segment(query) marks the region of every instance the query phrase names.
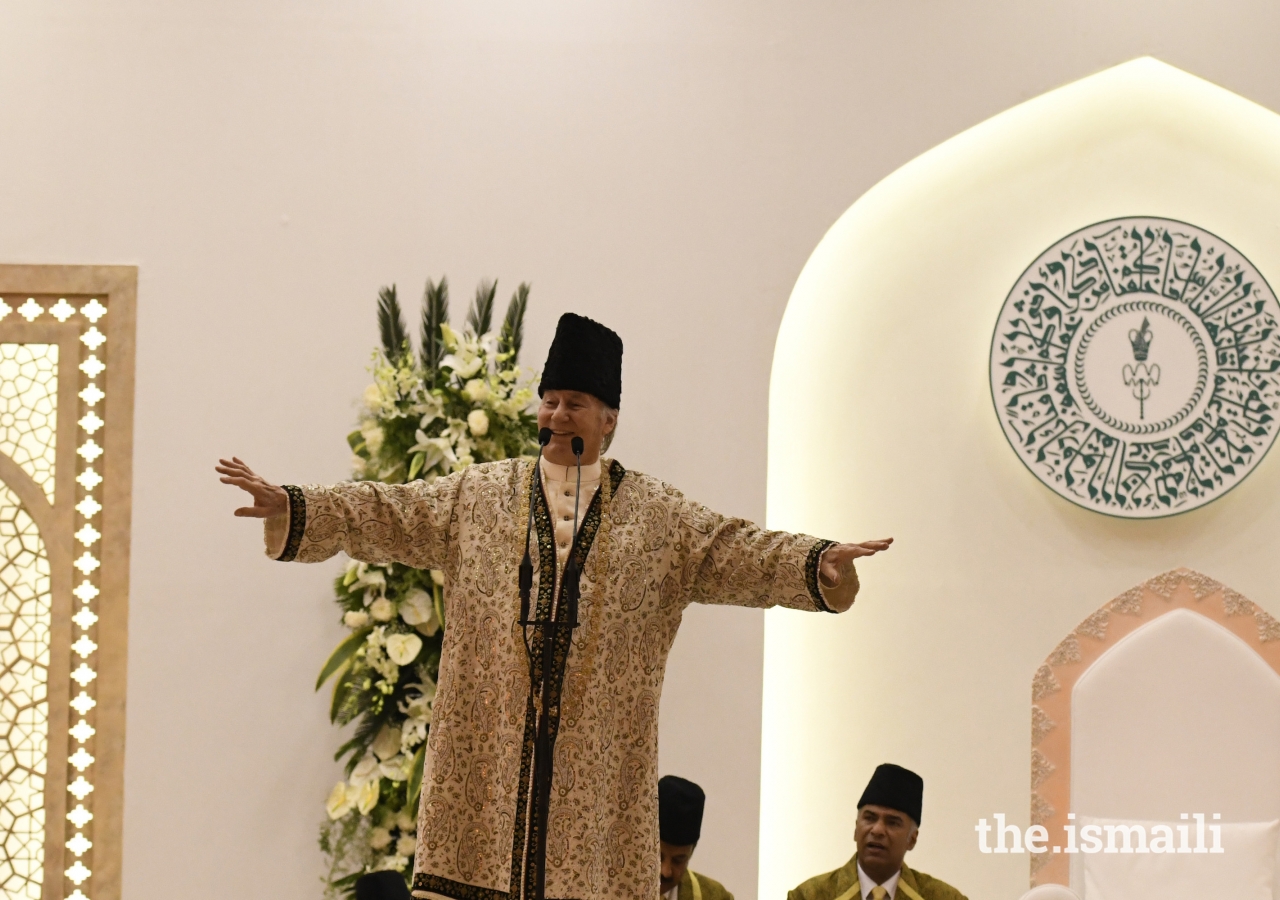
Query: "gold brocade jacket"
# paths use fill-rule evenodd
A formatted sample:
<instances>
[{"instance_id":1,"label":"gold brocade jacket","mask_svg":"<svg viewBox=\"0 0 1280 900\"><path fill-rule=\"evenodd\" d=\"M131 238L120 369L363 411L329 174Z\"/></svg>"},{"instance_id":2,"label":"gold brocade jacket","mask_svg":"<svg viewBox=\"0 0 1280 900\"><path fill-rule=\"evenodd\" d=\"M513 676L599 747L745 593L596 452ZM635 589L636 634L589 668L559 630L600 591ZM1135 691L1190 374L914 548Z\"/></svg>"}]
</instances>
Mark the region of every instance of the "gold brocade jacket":
<instances>
[{"instance_id":1,"label":"gold brocade jacket","mask_svg":"<svg viewBox=\"0 0 1280 900\"><path fill-rule=\"evenodd\" d=\"M654 900L659 880L657 789L658 706L667 657L686 605L692 602L829 610L818 585L818 557L831 542L761 528L749 522L716 514L660 481L604 460L600 488L588 507L572 552L582 569L579 627L557 643L550 664L550 719L556 737L546 844L546 897L562 900ZM534 726L543 704L530 692L530 668L519 620L518 566L522 558L534 468L528 459L474 465L432 483L289 486L290 514L282 561L320 562L341 551L358 560L439 569L445 573L446 625L419 811L413 895L485 900L532 896ZM547 619L559 590L553 525L540 484L534 494L536 619Z\"/></svg>"},{"instance_id":2,"label":"gold brocade jacket","mask_svg":"<svg viewBox=\"0 0 1280 900\"><path fill-rule=\"evenodd\" d=\"M677 890L676 900L734 900L733 895L723 885L707 876L694 873L691 869L687 869Z\"/></svg>"},{"instance_id":3,"label":"gold brocade jacket","mask_svg":"<svg viewBox=\"0 0 1280 900\"><path fill-rule=\"evenodd\" d=\"M786 900L861 900L862 894L856 855L840 868L808 880L789 892ZM953 887L938 879L910 868L903 864L893 900L966 900L965 896Z\"/></svg>"}]
</instances>

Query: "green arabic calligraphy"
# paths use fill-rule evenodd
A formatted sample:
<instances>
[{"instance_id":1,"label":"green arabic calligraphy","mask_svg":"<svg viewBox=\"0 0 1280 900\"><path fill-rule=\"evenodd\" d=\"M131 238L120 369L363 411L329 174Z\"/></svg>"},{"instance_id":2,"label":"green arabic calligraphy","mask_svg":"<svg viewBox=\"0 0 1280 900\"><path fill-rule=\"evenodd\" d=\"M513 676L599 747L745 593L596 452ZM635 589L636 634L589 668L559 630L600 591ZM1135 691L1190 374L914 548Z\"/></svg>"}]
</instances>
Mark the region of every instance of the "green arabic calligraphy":
<instances>
[{"instance_id":1,"label":"green arabic calligraphy","mask_svg":"<svg viewBox=\"0 0 1280 900\"><path fill-rule=\"evenodd\" d=\"M1280 397L1280 306L1266 281L1245 257L1224 241L1198 227L1167 219L1134 217L1103 222L1075 232L1049 248L1023 274L1007 297L993 338L991 361L993 399L1007 438L1031 470L1057 493L1089 509L1129 517L1154 517L1192 509L1216 498L1239 482L1256 465L1274 440ZM1094 403L1082 403L1070 373L1077 333L1121 297L1149 301L1134 306L1166 310L1172 319L1196 320L1213 346L1207 347L1207 400L1197 394L1185 413L1165 433L1135 440L1133 432L1157 426L1118 428L1093 413ZM1118 373L1138 401L1138 419L1146 418L1146 404L1161 379L1160 365L1146 359L1153 342L1146 318L1129 336L1135 360Z\"/></svg>"}]
</instances>

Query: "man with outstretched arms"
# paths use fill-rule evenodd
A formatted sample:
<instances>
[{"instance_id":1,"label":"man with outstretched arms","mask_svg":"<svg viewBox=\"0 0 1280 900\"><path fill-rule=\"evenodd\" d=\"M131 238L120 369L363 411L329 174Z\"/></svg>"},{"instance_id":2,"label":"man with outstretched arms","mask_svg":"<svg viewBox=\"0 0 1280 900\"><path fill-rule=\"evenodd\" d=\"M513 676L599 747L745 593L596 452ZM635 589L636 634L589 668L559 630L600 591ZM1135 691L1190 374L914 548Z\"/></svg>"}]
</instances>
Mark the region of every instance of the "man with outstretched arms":
<instances>
[{"instance_id":1,"label":"man with outstretched arms","mask_svg":"<svg viewBox=\"0 0 1280 900\"><path fill-rule=\"evenodd\" d=\"M653 898L660 877L656 774L658 706L666 659L685 607L693 602L840 612L851 607L859 586L853 560L887 549L890 540L843 544L775 531L715 513L662 482L602 456L617 425L620 405L622 342L613 331L589 319L567 313L560 319L539 386L538 425L548 439L541 457L478 464L431 482L280 486L268 483L238 459L221 461L221 480L250 492L254 503L235 514L265 519L268 556L284 561L319 562L343 551L356 560L443 570L448 612L419 810L413 896L484 900ZM527 533L531 562L520 582Z\"/></svg>"}]
</instances>

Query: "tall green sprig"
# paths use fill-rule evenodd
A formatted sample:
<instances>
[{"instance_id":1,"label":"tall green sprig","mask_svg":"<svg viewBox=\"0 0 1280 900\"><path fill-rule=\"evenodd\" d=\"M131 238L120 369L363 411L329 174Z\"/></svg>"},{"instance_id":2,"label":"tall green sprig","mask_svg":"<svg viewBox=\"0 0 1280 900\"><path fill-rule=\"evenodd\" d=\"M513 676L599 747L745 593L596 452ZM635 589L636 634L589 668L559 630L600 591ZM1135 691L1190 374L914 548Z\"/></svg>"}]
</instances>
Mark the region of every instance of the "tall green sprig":
<instances>
[{"instance_id":1,"label":"tall green sprig","mask_svg":"<svg viewBox=\"0 0 1280 900\"><path fill-rule=\"evenodd\" d=\"M497 286L497 282L483 279L477 287L476 293L467 317L467 326L475 336L479 336L489 333L491 326L493 309Z\"/></svg>"},{"instance_id":2,"label":"tall green sprig","mask_svg":"<svg viewBox=\"0 0 1280 900\"><path fill-rule=\"evenodd\" d=\"M421 361L429 384L435 386L441 361L445 354L443 336L441 326L449 320L448 301L449 290L447 278L442 276L437 284L428 279L425 287L421 315L420 344Z\"/></svg>"},{"instance_id":3,"label":"tall green sprig","mask_svg":"<svg viewBox=\"0 0 1280 900\"><path fill-rule=\"evenodd\" d=\"M521 283L512 297L500 332L498 350L500 355L509 354L513 362L518 360L523 341L523 322L527 306L530 287L528 283Z\"/></svg>"},{"instance_id":4,"label":"tall green sprig","mask_svg":"<svg viewBox=\"0 0 1280 900\"><path fill-rule=\"evenodd\" d=\"M397 361L410 351L409 339L402 311L397 298L396 285L386 286L379 291L378 312L378 323L383 351L388 360Z\"/></svg>"}]
</instances>

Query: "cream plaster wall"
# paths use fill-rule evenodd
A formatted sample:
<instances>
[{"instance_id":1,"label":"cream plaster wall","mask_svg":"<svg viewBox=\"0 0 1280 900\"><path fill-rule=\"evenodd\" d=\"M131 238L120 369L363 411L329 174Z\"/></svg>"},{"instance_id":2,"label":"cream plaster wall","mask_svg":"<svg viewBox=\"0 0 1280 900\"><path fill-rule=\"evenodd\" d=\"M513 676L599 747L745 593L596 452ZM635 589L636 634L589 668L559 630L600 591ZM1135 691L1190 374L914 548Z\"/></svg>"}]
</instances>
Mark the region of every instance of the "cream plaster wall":
<instances>
[{"instance_id":1,"label":"cream plaster wall","mask_svg":"<svg viewBox=\"0 0 1280 900\"><path fill-rule=\"evenodd\" d=\"M1269 549L1280 526L1280 462L1266 458L1235 491L1206 507L1171 518L1144 522L1106 517L1070 504L1038 483L1007 444L991 404L988 362L993 324L1006 295L1028 263L1060 237L1090 223L1128 214L1154 214L1194 222L1234 244L1265 273L1280 273L1280 115L1161 63L1145 58L1074 83L993 118L912 161L859 199L822 240L797 282L781 327L771 385L769 523L848 537L886 533L901 538L889 554L864 565L866 597L853 614L831 622L771 611L766 628L762 844L780 850L762 861L761 896L774 894L847 850L857 796L874 765L888 759L918 770L926 780L925 818L915 863L975 896L1016 898L1028 883L1028 856L980 854L973 826L999 812L1028 825L1030 679L1054 646L1094 609L1146 578L1182 564L1209 574L1273 612L1280 610L1277 557ZM840 747L845 764L836 771L792 766L794 758L817 748ZM855 397L845 414L818 424L823 392ZM832 670L845 674L837 684L797 705L794 696Z\"/></svg>"},{"instance_id":2,"label":"cream plaster wall","mask_svg":"<svg viewBox=\"0 0 1280 900\"><path fill-rule=\"evenodd\" d=\"M276 479L327 480L346 475L345 433L375 333L371 305L377 285L394 280L412 298L425 275L447 272L465 293L482 274L534 282L528 346L539 357L559 311L572 307L614 324L627 340L625 420L617 454L726 512L764 516L766 396L773 345L788 293L813 246L854 199L903 163L975 123L1063 83L1148 51L1277 109L1280 105L1274 54L1280 17L1271 1L938 0L550 2L395 0L0 1L0 261L139 264L140 284L125 890L129 898L316 897L314 831L337 742L310 687L318 664L339 634L326 606L332 567L274 568L259 558L254 529L228 516L234 501L211 479L214 456L235 451ZM748 611L694 610L674 650L662 718L662 767L701 780L712 796L698 865L748 900L755 895L763 616ZM803 758L818 773L864 772L835 747ZM809 697L847 676L825 668L805 688ZM848 848L832 842L814 866L839 863ZM860 409L864 397L833 396L829 410ZM865 634L891 635L860 609ZM867 529L899 524L867 509ZM868 576L869 599L894 570ZM946 580L924 560L929 585ZM903 531L903 559L918 538Z\"/></svg>"}]
</instances>

